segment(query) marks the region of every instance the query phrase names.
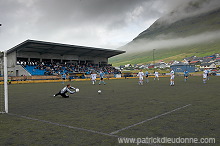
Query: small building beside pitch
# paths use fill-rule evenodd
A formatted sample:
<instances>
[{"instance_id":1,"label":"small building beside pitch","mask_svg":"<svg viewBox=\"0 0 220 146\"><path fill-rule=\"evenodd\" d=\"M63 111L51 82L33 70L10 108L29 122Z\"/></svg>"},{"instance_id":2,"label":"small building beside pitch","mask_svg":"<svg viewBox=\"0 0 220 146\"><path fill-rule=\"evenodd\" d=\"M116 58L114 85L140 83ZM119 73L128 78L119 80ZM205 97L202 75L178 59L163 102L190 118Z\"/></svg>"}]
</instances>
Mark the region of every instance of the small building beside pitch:
<instances>
[{"instance_id":1,"label":"small building beside pitch","mask_svg":"<svg viewBox=\"0 0 220 146\"><path fill-rule=\"evenodd\" d=\"M191 73L191 72L195 72L195 65L188 65L184 64L186 65L182 64L176 64L169 67L175 72L184 72L186 70Z\"/></svg>"}]
</instances>

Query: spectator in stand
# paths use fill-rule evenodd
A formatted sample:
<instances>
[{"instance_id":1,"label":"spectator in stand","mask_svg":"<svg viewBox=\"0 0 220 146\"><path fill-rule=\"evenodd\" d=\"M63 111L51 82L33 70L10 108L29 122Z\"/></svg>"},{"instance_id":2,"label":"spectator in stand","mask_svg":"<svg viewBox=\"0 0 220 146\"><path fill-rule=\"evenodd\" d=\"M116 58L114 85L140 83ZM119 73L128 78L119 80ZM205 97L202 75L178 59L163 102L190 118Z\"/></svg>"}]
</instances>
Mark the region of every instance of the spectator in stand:
<instances>
[{"instance_id":1,"label":"spectator in stand","mask_svg":"<svg viewBox=\"0 0 220 146\"><path fill-rule=\"evenodd\" d=\"M114 66L108 65L102 65L92 64L86 63L88 64L84 64L70 63L72 64L66 63L62 63L54 62L52 63L48 61L38 62L40 61L25 61L19 60L17 63L24 66L24 67L27 65L31 65L35 66L34 70L35 69L45 70L45 75L60 75L64 73L73 73L77 72L78 73L82 73L91 74L92 71L99 72L100 70L104 72L106 74L120 74L121 72L113 67Z\"/></svg>"}]
</instances>

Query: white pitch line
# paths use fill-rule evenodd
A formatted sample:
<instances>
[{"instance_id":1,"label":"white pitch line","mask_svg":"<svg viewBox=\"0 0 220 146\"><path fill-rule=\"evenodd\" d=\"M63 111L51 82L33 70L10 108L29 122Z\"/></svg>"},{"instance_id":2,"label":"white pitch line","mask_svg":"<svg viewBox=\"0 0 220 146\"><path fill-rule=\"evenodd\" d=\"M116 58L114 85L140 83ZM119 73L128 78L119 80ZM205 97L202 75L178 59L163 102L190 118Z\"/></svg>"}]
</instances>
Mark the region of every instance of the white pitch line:
<instances>
[{"instance_id":1,"label":"white pitch line","mask_svg":"<svg viewBox=\"0 0 220 146\"><path fill-rule=\"evenodd\" d=\"M89 132L102 135L113 137L119 138L123 138L125 137L115 135L102 132L92 130L76 127L63 124L56 123L44 120L42 120L38 119L25 116L15 114L11 113L7 113L8 115L15 116L26 119L31 120L37 121L50 124L59 126L68 128L77 130ZM153 143L149 143L146 145L158 146L160 145L151 144Z\"/></svg>"},{"instance_id":2,"label":"white pitch line","mask_svg":"<svg viewBox=\"0 0 220 146\"><path fill-rule=\"evenodd\" d=\"M91 132L97 134L104 135L108 136L115 137L119 138L120 136L115 135L106 133L93 130L86 129L72 126L67 125L63 124L56 123L44 120L42 120L38 119L25 116L14 114L12 113L8 113L8 115L16 116L22 118L24 118L30 120L38 121L50 124L59 126L68 128L72 129L76 129L77 130Z\"/></svg>"},{"instance_id":3,"label":"white pitch line","mask_svg":"<svg viewBox=\"0 0 220 146\"><path fill-rule=\"evenodd\" d=\"M188 104L188 105L183 106L170 111L156 116L145 120L140 122L126 127L118 130L110 133L112 135L124 130L126 130L130 128L134 127L141 124L145 123L145 122L153 120L166 115L176 111L187 107L191 105L192 104Z\"/></svg>"}]
</instances>

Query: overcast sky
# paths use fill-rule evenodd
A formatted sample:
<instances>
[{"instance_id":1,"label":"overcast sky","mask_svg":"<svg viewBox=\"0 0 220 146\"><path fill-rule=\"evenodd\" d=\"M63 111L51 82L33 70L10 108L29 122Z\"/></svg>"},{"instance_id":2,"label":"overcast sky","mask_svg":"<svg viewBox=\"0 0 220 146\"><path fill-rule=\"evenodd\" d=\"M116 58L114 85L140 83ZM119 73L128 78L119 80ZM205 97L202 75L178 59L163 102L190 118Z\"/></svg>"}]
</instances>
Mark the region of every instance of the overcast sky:
<instances>
[{"instance_id":1,"label":"overcast sky","mask_svg":"<svg viewBox=\"0 0 220 146\"><path fill-rule=\"evenodd\" d=\"M175 8L181 6L191 0L0 0L0 24L3 24L0 28L0 50L7 50L28 39L76 45L115 49L128 43L140 33L145 30L155 21Z\"/></svg>"}]
</instances>

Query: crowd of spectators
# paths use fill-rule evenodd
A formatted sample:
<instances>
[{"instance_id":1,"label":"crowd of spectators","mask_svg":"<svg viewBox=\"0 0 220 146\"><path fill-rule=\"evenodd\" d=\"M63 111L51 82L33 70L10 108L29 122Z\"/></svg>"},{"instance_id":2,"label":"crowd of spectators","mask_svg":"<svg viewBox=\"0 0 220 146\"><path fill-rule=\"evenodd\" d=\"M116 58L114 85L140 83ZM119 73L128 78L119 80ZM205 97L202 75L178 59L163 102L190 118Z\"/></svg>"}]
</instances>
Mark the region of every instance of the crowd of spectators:
<instances>
[{"instance_id":1,"label":"crowd of spectators","mask_svg":"<svg viewBox=\"0 0 220 146\"><path fill-rule=\"evenodd\" d=\"M120 70L116 69L116 68L109 64L104 65L103 63L102 65L96 64L87 63L82 64L76 63L65 63L53 62L55 63L47 62L31 62L23 61L17 63L20 64L24 66L25 68L28 64L28 66L35 66L34 70L35 69L43 70L45 71L44 74L47 75L61 75L65 73L65 74L76 73L83 73L86 75L88 75L92 73L93 72L99 73L102 71L106 74L121 74Z\"/></svg>"}]
</instances>

